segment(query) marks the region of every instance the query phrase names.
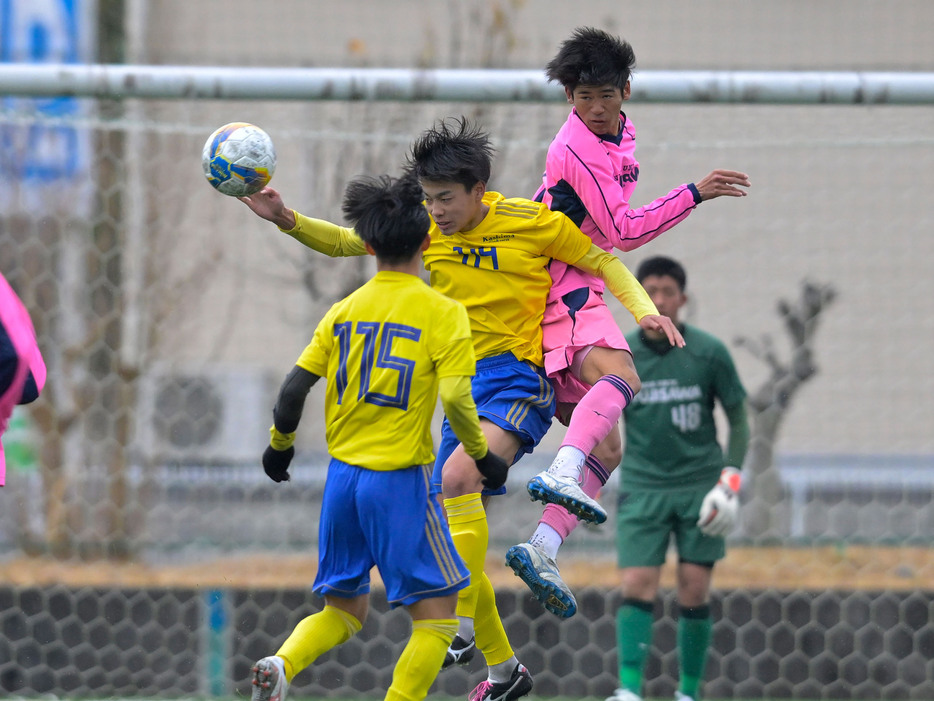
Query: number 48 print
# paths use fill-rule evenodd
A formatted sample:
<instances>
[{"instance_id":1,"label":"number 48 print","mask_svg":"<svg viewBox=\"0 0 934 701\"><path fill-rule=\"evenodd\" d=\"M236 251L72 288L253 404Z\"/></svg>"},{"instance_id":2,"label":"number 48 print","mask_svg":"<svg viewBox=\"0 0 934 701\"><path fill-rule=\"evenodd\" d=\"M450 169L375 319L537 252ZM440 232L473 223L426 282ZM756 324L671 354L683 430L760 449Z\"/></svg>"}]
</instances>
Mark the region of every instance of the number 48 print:
<instances>
[{"instance_id":1,"label":"number 48 print","mask_svg":"<svg viewBox=\"0 0 934 701\"><path fill-rule=\"evenodd\" d=\"M691 403L687 404L679 404L672 407L671 410L672 423L683 433L690 431L696 430L700 427L701 419L701 406L697 403Z\"/></svg>"}]
</instances>

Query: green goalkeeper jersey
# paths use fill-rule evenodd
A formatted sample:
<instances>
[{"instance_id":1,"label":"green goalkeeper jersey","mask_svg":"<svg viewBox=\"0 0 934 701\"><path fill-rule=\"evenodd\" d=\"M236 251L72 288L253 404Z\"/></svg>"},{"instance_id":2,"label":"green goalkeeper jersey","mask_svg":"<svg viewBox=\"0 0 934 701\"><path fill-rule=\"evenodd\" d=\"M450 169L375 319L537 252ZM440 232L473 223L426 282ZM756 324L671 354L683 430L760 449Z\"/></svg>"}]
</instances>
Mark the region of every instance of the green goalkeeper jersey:
<instances>
[{"instance_id":1,"label":"green goalkeeper jersey","mask_svg":"<svg viewBox=\"0 0 934 701\"><path fill-rule=\"evenodd\" d=\"M643 387L625 411L625 449L622 465L621 481L623 489L676 489L713 485L724 466L724 453L718 441L714 413L715 401L728 410L744 402L746 394L727 348L715 337L689 324L680 327L687 345L681 349L670 346L667 340L657 342L647 339L641 331L631 332L627 337Z\"/></svg>"}]
</instances>

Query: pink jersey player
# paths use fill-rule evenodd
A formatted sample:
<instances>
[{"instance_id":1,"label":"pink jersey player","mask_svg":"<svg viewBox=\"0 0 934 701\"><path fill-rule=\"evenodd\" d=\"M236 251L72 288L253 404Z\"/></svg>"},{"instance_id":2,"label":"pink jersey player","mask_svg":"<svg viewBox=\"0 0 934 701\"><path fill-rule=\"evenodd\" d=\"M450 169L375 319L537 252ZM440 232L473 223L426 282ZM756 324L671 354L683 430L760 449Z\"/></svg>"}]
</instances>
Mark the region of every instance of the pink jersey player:
<instances>
[{"instance_id":1,"label":"pink jersey player","mask_svg":"<svg viewBox=\"0 0 934 701\"><path fill-rule=\"evenodd\" d=\"M622 448L618 424L623 411L642 386L626 341L604 301L602 281L554 260L550 267L553 282L543 321L545 369L556 390L559 419L569 427L553 464L528 482L529 495L548 504L532 538L509 549L505 560L547 610L566 618L576 613L576 600L560 577L555 560L560 545L581 520L603 523L607 514L595 497L620 461ZM548 79L562 84L573 110L549 147L544 178L536 198L568 216L602 249L634 250L685 219L700 202L720 196L744 196L749 177L739 171L715 170L695 184L683 184L645 206L634 209L629 206L640 174L635 155L635 128L620 108L631 95L630 76L636 60L631 45L600 30L580 27L545 68Z\"/></svg>"},{"instance_id":2,"label":"pink jersey player","mask_svg":"<svg viewBox=\"0 0 934 701\"><path fill-rule=\"evenodd\" d=\"M24 305L4 277L0 274L0 437L5 430L16 405L30 402L36 398L43 388L46 377L46 368L37 344L32 322ZM0 444L0 486L5 485L5 461L2 446Z\"/></svg>"},{"instance_id":3,"label":"pink jersey player","mask_svg":"<svg viewBox=\"0 0 934 701\"><path fill-rule=\"evenodd\" d=\"M648 242L686 218L701 200L695 184L683 184L650 204L632 210L629 203L638 181L639 165L635 157L635 126L621 112L617 134L597 135L589 128L575 107L549 147L543 183L535 197L554 211L563 211L602 249L630 251ZM589 389L569 371L578 352L603 341L610 343L609 347L628 350L628 345L602 300L603 281L563 262L554 261L549 265L553 281L543 326L546 369L555 386L559 403L576 405ZM586 326L572 310L578 296L586 309L600 314L588 317Z\"/></svg>"}]
</instances>

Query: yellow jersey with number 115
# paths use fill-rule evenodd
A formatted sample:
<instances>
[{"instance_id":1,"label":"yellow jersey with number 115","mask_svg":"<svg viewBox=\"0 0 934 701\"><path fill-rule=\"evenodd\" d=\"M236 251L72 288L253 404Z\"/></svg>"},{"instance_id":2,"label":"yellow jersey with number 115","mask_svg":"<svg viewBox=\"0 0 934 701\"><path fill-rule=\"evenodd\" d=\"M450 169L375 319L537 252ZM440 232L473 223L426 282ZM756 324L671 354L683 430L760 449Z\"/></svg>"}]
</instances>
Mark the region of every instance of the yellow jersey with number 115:
<instances>
[{"instance_id":1,"label":"yellow jersey with number 115","mask_svg":"<svg viewBox=\"0 0 934 701\"><path fill-rule=\"evenodd\" d=\"M475 362L468 319L463 305L433 290L415 275L383 270L349 296L333 305L318 325L311 342L295 364L316 375L327 378L325 401L326 439L330 456L347 463L375 470L393 470L434 461L431 421L437 402L439 377L474 376Z\"/></svg>"}]
</instances>

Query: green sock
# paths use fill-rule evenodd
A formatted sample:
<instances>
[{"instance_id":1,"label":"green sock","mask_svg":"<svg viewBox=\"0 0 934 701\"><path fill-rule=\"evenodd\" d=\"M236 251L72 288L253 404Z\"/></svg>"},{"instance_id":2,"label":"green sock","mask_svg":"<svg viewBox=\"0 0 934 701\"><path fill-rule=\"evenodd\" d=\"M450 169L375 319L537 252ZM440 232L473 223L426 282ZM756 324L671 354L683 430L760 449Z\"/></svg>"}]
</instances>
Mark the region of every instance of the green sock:
<instances>
[{"instance_id":1,"label":"green sock","mask_svg":"<svg viewBox=\"0 0 934 701\"><path fill-rule=\"evenodd\" d=\"M629 598L625 598L617 613L617 636L619 660L619 671L620 687L641 695L645 663L651 643L654 622L653 603Z\"/></svg>"},{"instance_id":2,"label":"green sock","mask_svg":"<svg viewBox=\"0 0 934 701\"><path fill-rule=\"evenodd\" d=\"M680 692L695 699L699 698L698 691L704 674L711 637L712 625L709 604L697 607L680 609L677 634L680 670Z\"/></svg>"}]
</instances>

